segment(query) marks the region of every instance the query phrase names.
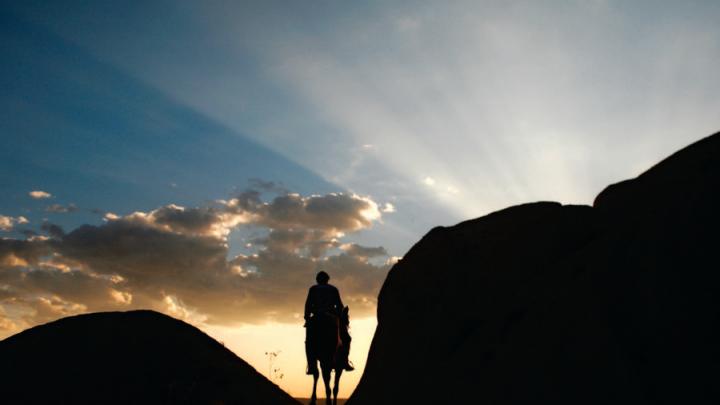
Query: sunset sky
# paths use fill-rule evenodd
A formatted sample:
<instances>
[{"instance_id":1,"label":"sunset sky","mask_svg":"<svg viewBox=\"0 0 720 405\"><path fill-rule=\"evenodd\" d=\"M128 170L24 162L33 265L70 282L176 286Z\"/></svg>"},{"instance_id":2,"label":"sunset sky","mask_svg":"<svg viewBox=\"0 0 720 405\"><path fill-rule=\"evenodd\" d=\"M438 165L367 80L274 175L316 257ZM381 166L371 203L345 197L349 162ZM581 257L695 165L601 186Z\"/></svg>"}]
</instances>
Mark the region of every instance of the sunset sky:
<instances>
[{"instance_id":1,"label":"sunset sky","mask_svg":"<svg viewBox=\"0 0 720 405\"><path fill-rule=\"evenodd\" d=\"M604 185L634 176L677 149L720 129L720 1L240 1L4 2L0 12L0 294L0 339L42 322L77 313L150 308L184 319L216 337L263 373L268 374L265 352L281 350L275 364L285 376L277 382L294 396L309 396L311 379L304 375L302 305L317 270L327 270L351 311L354 341L352 358L360 368L343 379L340 396L348 396L359 379L374 328L377 294L390 266L433 226L452 224L522 202L542 200L589 204Z\"/></svg>"}]
</instances>

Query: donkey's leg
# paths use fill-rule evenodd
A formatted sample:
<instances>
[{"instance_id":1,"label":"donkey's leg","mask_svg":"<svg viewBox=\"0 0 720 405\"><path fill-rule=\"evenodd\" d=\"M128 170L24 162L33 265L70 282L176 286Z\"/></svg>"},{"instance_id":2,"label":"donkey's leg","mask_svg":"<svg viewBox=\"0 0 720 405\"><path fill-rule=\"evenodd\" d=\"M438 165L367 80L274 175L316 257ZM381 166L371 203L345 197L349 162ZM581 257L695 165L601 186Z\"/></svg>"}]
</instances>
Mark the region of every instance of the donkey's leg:
<instances>
[{"instance_id":1,"label":"donkey's leg","mask_svg":"<svg viewBox=\"0 0 720 405\"><path fill-rule=\"evenodd\" d=\"M339 367L335 370L335 374L333 392L333 405L337 405L337 398L339 390L339 384L341 376L343 372L343 369Z\"/></svg>"},{"instance_id":2,"label":"donkey's leg","mask_svg":"<svg viewBox=\"0 0 720 405\"><path fill-rule=\"evenodd\" d=\"M311 397L310 401L310 405L315 405L317 401L317 395L316 393L318 380L319 378L319 374L317 370L313 373L313 388Z\"/></svg>"},{"instance_id":3,"label":"donkey's leg","mask_svg":"<svg viewBox=\"0 0 720 405\"><path fill-rule=\"evenodd\" d=\"M321 370L326 392L326 405L332 405L331 388L331 384L330 380L332 368L329 364L325 364L321 361Z\"/></svg>"}]
</instances>

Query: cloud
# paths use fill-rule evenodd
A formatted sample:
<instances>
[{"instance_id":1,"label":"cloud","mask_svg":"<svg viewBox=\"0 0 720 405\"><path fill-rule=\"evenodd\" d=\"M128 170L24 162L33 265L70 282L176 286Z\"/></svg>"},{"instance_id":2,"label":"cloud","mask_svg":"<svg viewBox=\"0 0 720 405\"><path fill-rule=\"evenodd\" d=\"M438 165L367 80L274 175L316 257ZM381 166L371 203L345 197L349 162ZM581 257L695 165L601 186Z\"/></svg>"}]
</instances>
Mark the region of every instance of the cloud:
<instances>
[{"instance_id":1,"label":"cloud","mask_svg":"<svg viewBox=\"0 0 720 405\"><path fill-rule=\"evenodd\" d=\"M125 217L124 220L174 233L223 238L227 236L231 230L239 224L249 222L249 214L239 211L228 210L222 206L217 207L211 206L188 208L173 204L158 208L148 213L136 212ZM106 219L113 219L113 215L106 215Z\"/></svg>"},{"instance_id":2,"label":"cloud","mask_svg":"<svg viewBox=\"0 0 720 405\"><path fill-rule=\"evenodd\" d=\"M41 226L41 230L47 232L51 238L62 238L65 234L64 230L60 226L46 221Z\"/></svg>"},{"instance_id":3,"label":"cloud","mask_svg":"<svg viewBox=\"0 0 720 405\"><path fill-rule=\"evenodd\" d=\"M14 219L11 217L0 215L0 230L5 231L7 231L12 230L13 226Z\"/></svg>"},{"instance_id":4,"label":"cloud","mask_svg":"<svg viewBox=\"0 0 720 405\"><path fill-rule=\"evenodd\" d=\"M30 191L28 194L31 198L36 199L45 199L50 198L53 196L49 193L44 191L38 190L33 190L35 191Z\"/></svg>"},{"instance_id":5,"label":"cloud","mask_svg":"<svg viewBox=\"0 0 720 405\"><path fill-rule=\"evenodd\" d=\"M386 261L386 265L392 266L399 262L402 258L403 257L397 256L390 256Z\"/></svg>"},{"instance_id":6,"label":"cloud","mask_svg":"<svg viewBox=\"0 0 720 405\"><path fill-rule=\"evenodd\" d=\"M287 194L291 192L281 183L254 178L251 179L249 179L249 188L255 190L277 193L282 194Z\"/></svg>"},{"instance_id":7,"label":"cloud","mask_svg":"<svg viewBox=\"0 0 720 405\"><path fill-rule=\"evenodd\" d=\"M0 215L0 231L9 231L13 230L15 224L25 224L29 223L29 220L23 216L14 217L8 216Z\"/></svg>"},{"instance_id":8,"label":"cloud","mask_svg":"<svg viewBox=\"0 0 720 405\"><path fill-rule=\"evenodd\" d=\"M382 209L382 212L385 213L394 213L396 210L395 206L391 203L385 203Z\"/></svg>"},{"instance_id":9,"label":"cloud","mask_svg":"<svg viewBox=\"0 0 720 405\"><path fill-rule=\"evenodd\" d=\"M388 254L383 247L369 247L342 241L347 234L371 227L382 216L377 204L369 197L340 193L305 196L289 193L278 195L266 201L260 198L263 192L251 188L230 199L190 208L169 204L147 212L134 212L124 216L114 215L98 225L83 225L68 232L54 224L45 221L40 228L51 237L28 233L26 240L0 238L0 314L6 333L73 313L136 308L153 308L194 322L227 325L269 321L296 322L295 314L301 311L307 290L319 270L327 270L356 317L374 315L376 296L390 266L368 261ZM261 230L265 235L250 237L243 241L252 247L253 253L230 255L229 233L245 226Z\"/></svg>"},{"instance_id":10,"label":"cloud","mask_svg":"<svg viewBox=\"0 0 720 405\"><path fill-rule=\"evenodd\" d=\"M336 233L353 232L370 226L372 222L380 218L381 214L377 204L369 198L352 194L334 193L304 197L297 194L290 193L275 197L270 203L260 203L258 193L246 193L225 203L228 211L242 212L247 214L251 217L250 221L273 229L282 229L305 228L323 230Z\"/></svg>"},{"instance_id":11,"label":"cloud","mask_svg":"<svg viewBox=\"0 0 720 405\"><path fill-rule=\"evenodd\" d=\"M344 251L348 255L360 258L371 258L381 256L387 256L388 254L384 247L367 247L359 245L354 243L344 244L340 246L340 249Z\"/></svg>"},{"instance_id":12,"label":"cloud","mask_svg":"<svg viewBox=\"0 0 720 405\"><path fill-rule=\"evenodd\" d=\"M54 213L70 213L74 212L78 209L76 205L71 203L70 205L64 206L60 204L53 204L45 208L46 213L47 212Z\"/></svg>"},{"instance_id":13,"label":"cloud","mask_svg":"<svg viewBox=\"0 0 720 405\"><path fill-rule=\"evenodd\" d=\"M120 218L121 217L116 214L111 212L108 212L103 215L103 218L105 221L116 220Z\"/></svg>"},{"instance_id":14,"label":"cloud","mask_svg":"<svg viewBox=\"0 0 720 405\"><path fill-rule=\"evenodd\" d=\"M324 255L328 249L341 245L335 237L336 235L323 230L303 229L274 229L269 232L267 236L251 239L250 244L257 246L261 246L271 252L277 252L306 255L313 258L318 258Z\"/></svg>"},{"instance_id":15,"label":"cloud","mask_svg":"<svg viewBox=\"0 0 720 405\"><path fill-rule=\"evenodd\" d=\"M46 243L39 241L32 241L7 238L0 238L0 270L20 266L29 266L31 267L38 266L42 256L50 254L50 251ZM4 274L0 271L0 275Z\"/></svg>"}]
</instances>

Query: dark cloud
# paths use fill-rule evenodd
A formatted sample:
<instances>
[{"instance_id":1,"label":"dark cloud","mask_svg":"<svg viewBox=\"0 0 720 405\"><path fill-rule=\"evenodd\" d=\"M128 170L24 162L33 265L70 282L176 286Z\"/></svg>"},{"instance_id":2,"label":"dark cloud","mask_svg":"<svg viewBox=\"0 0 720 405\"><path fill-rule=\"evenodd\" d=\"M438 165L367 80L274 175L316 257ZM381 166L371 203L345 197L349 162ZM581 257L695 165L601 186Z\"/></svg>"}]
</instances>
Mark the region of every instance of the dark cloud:
<instances>
[{"instance_id":1,"label":"dark cloud","mask_svg":"<svg viewBox=\"0 0 720 405\"><path fill-rule=\"evenodd\" d=\"M381 217L376 204L368 198L345 194L303 197L296 194L284 194L265 202L257 190L247 190L229 201L220 201L200 207L186 208L170 204L149 212L137 212L124 216L106 215L106 223L99 225L84 225L66 233L58 226L47 222L40 227L52 238L28 233L26 240L0 239L0 329L5 328L5 333L72 313L113 309L152 308L193 321L220 324L255 323L271 319L283 322L298 321L307 290L318 270L328 271L356 316L374 315L375 298L388 269L387 265L373 265L367 259L388 254L383 247L368 247L341 242L344 233L366 228ZM228 232L243 226L265 228L265 236L249 239L256 253L229 257Z\"/></svg>"},{"instance_id":2,"label":"dark cloud","mask_svg":"<svg viewBox=\"0 0 720 405\"><path fill-rule=\"evenodd\" d=\"M226 204L229 209L237 207L242 210L253 215L256 223L274 229L289 229L299 228L320 229L330 232L353 232L370 226L373 221L379 219L381 215L376 203L370 199L351 194L333 193L321 196L314 196L304 197L297 194L286 194L275 197L270 203L258 203L259 196L254 193L244 193L239 197L231 200Z\"/></svg>"},{"instance_id":3,"label":"dark cloud","mask_svg":"<svg viewBox=\"0 0 720 405\"><path fill-rule=\"evenodd\" d=\"M89 210L90 213L102 216L104 217L105 215L109 213L108 211L97 208L93 208Z\"/></svg>"},{"instance_id":4,"label":"dark cloud","mask_svg":"<svg viewBox=\"0 0 720 405\"><path fill-rule=\"evenodd\" d=\"M70 205L64 206L60 204L53 204L45 208L46 213L47 212L54 213L69 213L76 212L78 209L76 205L71 203Z\"/></svg>"},{"instance_id":5,"label":"dark cloud","mask_svg":"<svg viewBox=\"0 0 720 405\"><path fill-rule=\"evenodd\" d=\"M350 244L345 244L340 246L342 250L346 252L346 254L352 256L368 258L372 258L382 256L387 256L388 254L385 248L381 246L377 247L366 247L354 243Z\"/></svg>"},{"instance_id":6,"label":"dark cloud","mask_svg":"<svg viewBox=\"0 0 720 405\"><path fill-rule=\"evenodd\" d=\"M0 270L17 263L27 266L32 266L37 265L41 257L49 254L51 250L45 241L35 241L21 240L6 238L0 238Z\"/></svg>"},{"instance_id":7,"label":"dark cloud","mask_svg":"<svg viewBox=\"0 0 720 405\"><path fill-rule=\"evenodd\" d=\"M221 240L209 237L200 237L169 232L130 221L118 220L99 226L84 225L65 235L62 240L53 244L57 252L70 259L80 262L102 274L117 275L125 278L137 288L151 284L155 286L164 283L170 285L179 283L194 284L208 278L207 275L223 269L228 248ZM177 278L178 274L184 277Z\"/></svg>"},{"instance_id":8,"label":"dark cloud","mask_svg":"<svg viewBox=\"0 0 720 405\"><path fill-rule=\"evenodd\" d=\"M51 236L49 237L58 238L62 238L65 233L62 227L59 227L61 226L45 221L41 226L41 230L45 231L46 232Z\"/></svg>"},{"instance_id":9,"label":"dark cloud","mask_svg":"<svg viewBox=\"0 0 720 405\"><path fill-rule=\"evenodd\" d=\"M30 239L34 237L38 236L38 233L30 229L22 229L17 231L22 234L26 239Z\"/></svg>"},{"instance_id":10,"label":"dark cloud","mask_svg":"<svg viewBox=\"0 0 720 405\"><path fill-rule=\"evenodd\" d=\"M162 226L166 226L172 231L185 234L193 234L206 235L213 234L217 229L218 224L222 226L223 220L222 212L212 207L186 208L175 205L167 205L152 212L149 219L156 224Z\"/></svg>"},{"instance_id":11,"label":"dark cloud","mask_svg":"<svg viewBox=\"0 0 720 405\"><path fill-rule=\"evenodd\" d=\"M253 178L248 181L250 189L280 194L289 194L290 192L283 184L271 181L266 181L261 179Z\"/></svg>"},{"instance_id":12,"label":"dark cloud","mask_svg":"<svg viewBox=\"0 0 720 405\"><path fill-rule=\"evenodd\" d=\"M270 231L266 237L252 239L251 243L255 245L260 245L272 252L281 252L304 255L314 258L318 258L325 254L328 249L341 245L335 237L324 230L302 229L276 229Z\"/></svg>"}]
</instances>

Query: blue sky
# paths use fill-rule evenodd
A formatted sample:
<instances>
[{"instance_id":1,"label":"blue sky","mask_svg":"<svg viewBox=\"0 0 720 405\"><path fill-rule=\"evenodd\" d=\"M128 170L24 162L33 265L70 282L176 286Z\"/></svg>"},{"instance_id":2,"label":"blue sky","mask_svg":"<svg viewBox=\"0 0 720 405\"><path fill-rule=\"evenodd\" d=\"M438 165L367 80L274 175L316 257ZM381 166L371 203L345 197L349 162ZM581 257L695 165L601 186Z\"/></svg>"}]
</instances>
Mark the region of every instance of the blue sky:
<instances>
[{"instance_id":1,"label":"blue sky","mask_svg":"<svg viewBox=\"0 0 720 405\"><path fill-rule=\"evenodd\" d=\"M608 184L633 177L672 152L720 129L720 3L713 1L574 1L254 1L5 2L0 11L0 184L0 271L0 329L4 335L35 323L76 312L147 306L193 321L222 327L267 321L289 322L317 268L338 269L337 281L363 316L372 316L375 296L389 266L433 226L452 224L519 203L542 200L587 204ZM237 314L225 313L222 301L240 296L246 301L226 305ZM49 198L31 198L30 191L47 191ZM135 249L115 257L117 244ZM64 234L50 232L50 223L61 226ZM183 256L193 267L173 262ZM85 287L105 292L86 295ZM156 259L157 248L169 256Z\"/></svg>"},{"instance_id":2,"label":"blue sky","mask_svg":"<svg viewBox=\"0 0 720 405\"><path fill-rule=\"evenodd\" d=\"M300 192L329 192L337 188L310 171L207 116L172 99L160 91L99 59L71 42L61 38L41 26L16 17L4 15L2 27L4 63L1 77L4 93L1 100L5 117L0 124L2 132L12 147L2 149L2 182L8 191L0 206L4 214L37 217L48 201L34 202L28 198L28 190L50 190L53 203L74 204L81 208L74 217L58 216L52 220L72 225L72 221L92 221L92 209L125 213L166 204L169 200L185 205L195 205L217 198L224 198L253 179L275 179Z\"/></svg>"},{"instance_id":3,"label":"blue sky","mask_svg":"<svg viewBox=\"0 0 720 405\"><path fill-rule=\"evenodd\" d=\"M295 192L308 193L348 190L392 203L400 209L385 218L386 228L372 235L399 255L425 230L437 224L449 224L513 204L540 199L587 204L605 184L634 175L660 157L717 129L718 103L713 96L720 85L714 68L719 58L716 2L620 2L598 1L556 2L262 2L126 2L113 4L24 2L4 8L4 55L3 73L4 135L22 141L3 156L5 183L12 184L13 200L0 202L4 215L16 214L27 186L53 188L59 199L86 207L125 212L173 202L186 205L224 197L253 177L283 183Z\"/></svg>"}]
</instances>

